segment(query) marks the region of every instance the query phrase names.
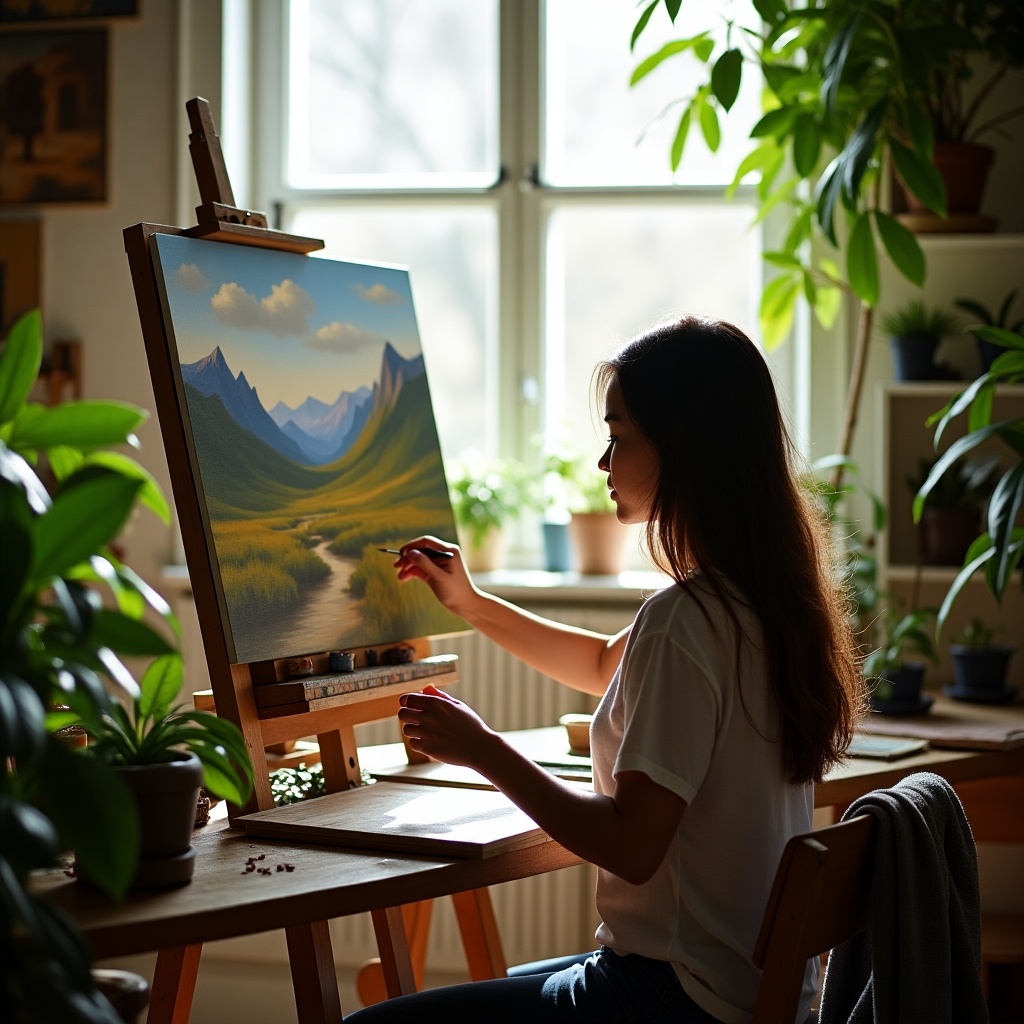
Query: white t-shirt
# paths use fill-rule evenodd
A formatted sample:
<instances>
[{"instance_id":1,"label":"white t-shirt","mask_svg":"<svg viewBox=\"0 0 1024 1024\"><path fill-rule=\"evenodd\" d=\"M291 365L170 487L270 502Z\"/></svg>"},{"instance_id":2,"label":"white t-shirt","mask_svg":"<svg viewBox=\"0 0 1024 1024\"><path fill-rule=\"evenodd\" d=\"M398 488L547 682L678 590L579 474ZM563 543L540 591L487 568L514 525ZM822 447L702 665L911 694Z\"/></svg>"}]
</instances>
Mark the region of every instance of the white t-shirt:
<instances>
[{"instance_id":1,"label":"white t-shirt","mask_svg":"<svg viewBox=\"0 0 1024 1024\"><path fill-rule=\"evenodd\" d=\"M783 774L778 724L772 712L758 620L741 602L733 603L746 637L741 645L738 677L736 629L706 581L697 576L682 585L674 585L646 600L634 624L620 665L595 714L591 731L595 791L611 795L618 772L636 770L683 798L688 804L662 863L648 882L637 886L599 868L596 905L603 921L595 934L599 942L621 954L632 953L672 962L685 992L706 1011L728 1024L748 1024L761 977L751 958L771 886L784 846L791 836L811 828L813 786L788 784ZM798 1021L806 1018L814 988L816 963L810 962Z\"/></svg>"}]
</instances>

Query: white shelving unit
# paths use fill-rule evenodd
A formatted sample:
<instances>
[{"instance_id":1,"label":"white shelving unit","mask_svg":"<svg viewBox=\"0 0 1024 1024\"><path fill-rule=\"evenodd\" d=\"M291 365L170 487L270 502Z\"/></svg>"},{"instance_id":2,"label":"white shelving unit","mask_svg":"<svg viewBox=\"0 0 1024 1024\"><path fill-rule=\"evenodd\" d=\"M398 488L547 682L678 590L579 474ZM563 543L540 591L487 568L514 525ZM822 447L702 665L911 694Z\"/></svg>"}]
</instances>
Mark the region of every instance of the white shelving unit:
<instances>
[{"instance_id":1,"label":"white shelving unit","mask_svg":"<svg viewBox=\"0 0 1024 1024\"><path fill-rule=\"evenodd\" d=\"M890 513L888 526L881 536L878 554L880 586L911 605L939 607L958 571L958 566L917 566L918 536L912 517L913 494L906 477L919 474L919 460L934 458L934 429L925 425L927 418L967 385L962 381L957 382L881 383L877 398L882 417L878 463L882 468L882 497ZM999 606L978 573L956 600L940 640L941 662L937 669L929 669L927 686L933 690L951 682L952 672L945 646L974 616L1001 627L997 639L1018 648L1010 664L1009 685L1024 686L1024 598L1018 570ZM993 420L1024 415L1024 386L1004 386L997 390L993 411ZM939 450L944 450L966 431L966 416L962 416L945 431ZM1007 452L1001 443L995 442L980 451Z\"/></svg>"}]
</instances>

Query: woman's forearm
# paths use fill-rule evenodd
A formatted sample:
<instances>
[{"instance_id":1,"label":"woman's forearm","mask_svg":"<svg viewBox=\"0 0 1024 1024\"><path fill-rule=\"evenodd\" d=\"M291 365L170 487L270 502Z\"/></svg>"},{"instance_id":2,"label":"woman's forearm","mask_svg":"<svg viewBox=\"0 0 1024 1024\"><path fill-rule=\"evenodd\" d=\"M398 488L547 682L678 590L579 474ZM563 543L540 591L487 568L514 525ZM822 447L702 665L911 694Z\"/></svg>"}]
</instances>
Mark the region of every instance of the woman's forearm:
<instances>
[{"instance_id":1,"label":"woman's forearm","mask_svg":"<svg viewBox=\"0 0 1024 1024\"><path fill-rule=\"evenodd\" d=\"M477 629L513 655L539 671L577 690L600 696L607 687L621 658L627 631L611 636L555 622L533 614L492 595L476 590L474 595L455 611Z\"/></svg>"}]
</instances>

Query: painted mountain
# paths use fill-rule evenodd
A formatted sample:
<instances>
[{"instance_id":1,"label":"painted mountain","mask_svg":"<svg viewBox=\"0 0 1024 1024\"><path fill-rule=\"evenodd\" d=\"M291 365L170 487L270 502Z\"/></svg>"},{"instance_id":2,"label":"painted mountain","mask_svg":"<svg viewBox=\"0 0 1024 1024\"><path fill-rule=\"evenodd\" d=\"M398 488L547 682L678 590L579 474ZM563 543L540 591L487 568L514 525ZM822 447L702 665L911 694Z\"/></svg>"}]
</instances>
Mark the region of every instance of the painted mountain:
<instances>
[{"instance_id":1,"label":"painted mountain","mask_svg":"<svg viewBox=\"0 0 1024 1024\"><path fill-rule=\"evenodd\" d=\"M157 234L154 255L169 337L176 350L182 408L192 438L193 474L215 554L214 574L227 608L227 639L236 662L243 663L358 646L382 646L412 637L442 635L466 629L463 622L445 611L422 584L397 584L389 557L377 551L425 533L453 539L454 530L407 271L400 268L348 262Z\"/></svg>"}]
</instances>

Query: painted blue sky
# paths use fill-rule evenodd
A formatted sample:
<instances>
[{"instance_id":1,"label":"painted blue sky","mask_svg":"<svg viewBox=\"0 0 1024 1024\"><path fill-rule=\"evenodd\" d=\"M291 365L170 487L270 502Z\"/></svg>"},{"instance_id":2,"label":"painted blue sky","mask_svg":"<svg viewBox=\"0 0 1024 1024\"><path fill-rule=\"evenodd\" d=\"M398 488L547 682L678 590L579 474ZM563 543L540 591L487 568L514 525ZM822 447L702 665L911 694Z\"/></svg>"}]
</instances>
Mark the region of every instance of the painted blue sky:
<instances>
[{"instance_id":1,"label":"painted blue sky","mask_svg":"<svg viewBox=\"0 0 1024 1024\"><path fill-rule=\"evenodd\" d=\"M294 408L310 395L331 404L341 391L373 384L379 372L383 348L387 341L406 359L422 354L407 269L298 255L263 248L156 234L154 260L171 320L180 363L193 363L219 347L234 375L243 371L268 411L280 400Z\"/></svg>"}]
</instances>

